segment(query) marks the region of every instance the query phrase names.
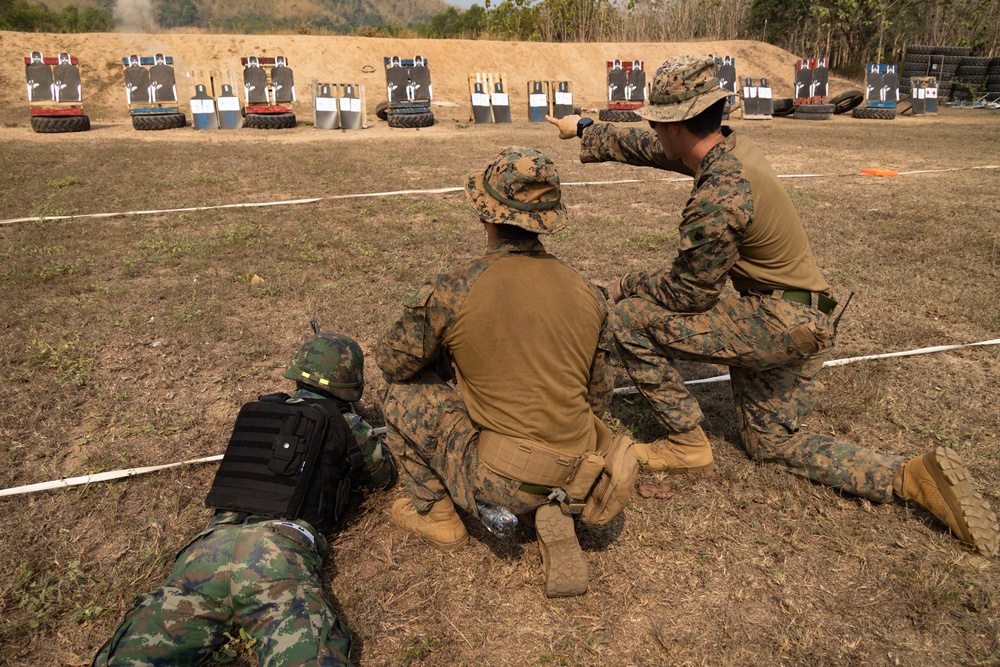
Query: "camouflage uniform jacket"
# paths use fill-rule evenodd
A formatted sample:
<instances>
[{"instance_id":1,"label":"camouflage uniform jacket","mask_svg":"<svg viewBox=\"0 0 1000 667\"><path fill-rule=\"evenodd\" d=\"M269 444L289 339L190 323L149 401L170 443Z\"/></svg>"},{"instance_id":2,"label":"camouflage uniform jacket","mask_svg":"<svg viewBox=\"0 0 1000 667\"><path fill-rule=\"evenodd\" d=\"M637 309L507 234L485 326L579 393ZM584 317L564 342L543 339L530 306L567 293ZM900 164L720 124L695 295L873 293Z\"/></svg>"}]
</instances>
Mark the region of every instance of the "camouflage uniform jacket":
<instances>
[{"instance_id":1,"label":"camouflage uniform jacket","mask_svg":"<svg viewBox=\"0 0 1000 667\"><path fill-rule=\"evenodd\" d=\"M724 139L710 150L694 173L680 161L667 158L654 132L632 128L624 129L605 124L594 124L584 132L581 153L581 162L617 161L637 166L649 166L694 176L694 185L681 220L679 252L669 267L650 273L637 272L624 275L621 286L624 296L642 296L673 312L704 312L715 305L728 275L739 292L751 290L799 289L828 293L829 288L819 271L792 203L763 156L746 137L722 127Z\"/></svg>"},{"instance_id":2,"label":"camouflage uniform jacket","mask_svg":"<svg viewBox=\"0 0 1000 667\"><path fill-rule=\"evenodd\" d=\"M524 255L548 258L559 261L547 253L539 240L505 240L489 248L484 256L464 266L429 281L404 302L404 314L380 339L376 347L376 361L388 382L400 382L411 378L424 368L438 363L449 333L454 326L472 285L482 273L500 259L513 255ZM608 361L614 343L610 324L607 317L606 298L596 286L583 279L596 298L602 310L604 323L590 369L587 402L595 415L602 415L610 403L613 389L613 376Z\"/></svg>"}]
</instances>

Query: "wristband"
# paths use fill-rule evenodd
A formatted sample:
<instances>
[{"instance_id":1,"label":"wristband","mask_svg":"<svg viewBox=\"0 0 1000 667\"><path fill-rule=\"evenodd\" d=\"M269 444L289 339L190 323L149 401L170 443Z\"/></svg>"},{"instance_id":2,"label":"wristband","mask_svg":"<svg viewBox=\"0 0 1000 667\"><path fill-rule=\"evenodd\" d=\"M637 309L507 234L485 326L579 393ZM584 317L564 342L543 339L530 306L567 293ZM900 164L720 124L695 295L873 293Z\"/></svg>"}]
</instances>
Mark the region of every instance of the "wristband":
<instances>
[{"instance_id":1,"label":"wristband","mask_svg":"<svg viewBox=\"0 0 1000 667\"><path fill-rule=\"evenodd\" d=\"M584 130L588 127L594 123L593 118L580 118L577 123L576 132L577 137L582 139L582 135Z\"/></svg>"}]
</instances>

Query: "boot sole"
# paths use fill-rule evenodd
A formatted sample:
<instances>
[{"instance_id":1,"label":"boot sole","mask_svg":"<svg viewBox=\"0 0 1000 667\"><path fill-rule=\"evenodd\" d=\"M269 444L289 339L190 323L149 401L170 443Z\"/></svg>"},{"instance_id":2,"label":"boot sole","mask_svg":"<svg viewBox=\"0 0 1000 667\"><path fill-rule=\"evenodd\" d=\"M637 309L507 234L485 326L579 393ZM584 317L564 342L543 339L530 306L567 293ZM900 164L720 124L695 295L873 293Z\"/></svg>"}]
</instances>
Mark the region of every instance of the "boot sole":
<instances>
[{"instance_id":1,"label":"boot sole","mask_svg":"<svg viewBox=\"0 0 1000 667\"><path fill-rule=\"evenodd\" d=\"M546 596L550 598L582 595L587 591L589 578L587 566L576 535L572 516L564 515L558 505L546 505L539 508L535 513L536 532L542 557L543 569L546 586Z\"/></svg>"},{"instance_id":2,"label":"boot sole","mask_svg":"<svg viewBox=\"0 0 1000 667\"><path fill-rule=\"evenodd\" d=\"M963 536L957 536L972 545L979 553L985 556L996 555L1000 546L1000 529L997 524L997 519L989 504L975 488L963 461L959 455L949 448L937 447L932 454L925 459L925 465L957 519L966 529L968 540Z\"/></svg>"}]
</instances>

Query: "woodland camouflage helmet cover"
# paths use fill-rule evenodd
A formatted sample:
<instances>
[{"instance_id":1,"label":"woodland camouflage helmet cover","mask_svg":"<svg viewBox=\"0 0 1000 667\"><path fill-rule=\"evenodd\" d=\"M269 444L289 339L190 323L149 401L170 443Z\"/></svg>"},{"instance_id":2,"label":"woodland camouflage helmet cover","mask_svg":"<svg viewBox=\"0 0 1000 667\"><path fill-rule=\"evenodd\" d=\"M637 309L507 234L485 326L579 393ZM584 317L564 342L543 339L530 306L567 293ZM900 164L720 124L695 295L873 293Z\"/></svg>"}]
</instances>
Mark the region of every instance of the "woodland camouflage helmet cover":
<instances>
[{"instance_id":1,"label":"woodland camouflage helmet cover","mask_svg":"<svg viewBox=\"0 0 1000 667\"><path fill-rule=\"evenodd\" d=\"M318 333L314 338L304 343L294 357L283 377L320 389L346 401L352 402L360 400L364 387L364 378L363 374L364 360L362 349L355 340L345 335L336 333Z\"/></svg>"}]
</instances>

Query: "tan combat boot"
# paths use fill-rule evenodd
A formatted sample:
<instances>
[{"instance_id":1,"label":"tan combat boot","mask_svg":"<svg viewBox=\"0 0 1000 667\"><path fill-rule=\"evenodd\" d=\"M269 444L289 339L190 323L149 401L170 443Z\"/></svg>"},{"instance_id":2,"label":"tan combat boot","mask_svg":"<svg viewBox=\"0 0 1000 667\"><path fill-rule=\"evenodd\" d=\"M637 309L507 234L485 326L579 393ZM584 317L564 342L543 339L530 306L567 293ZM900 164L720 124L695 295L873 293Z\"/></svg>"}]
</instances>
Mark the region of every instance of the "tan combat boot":
<instances>
[{"instance_id":1,"label":"tan combat boot","mask_svg":"<svg viewBox=\"0 0 1000 667\"><path fill-rule=\"evenodd\" d=\"M663 471L669 474L682 474L707 475L714 470L714 462L711 445L701 427L697 425L695 429L681 433L671 433L666 438L650 443L635 443L634 451L641 464L654 471Z\"/></svg>"},{"instance_id":2,"label":"tan combat boot","mask_svg":"<svg viewBox=\"0 0 1000 667\"><path fill-rule=\"evenodd\" d=\"M897 468L893 481L893 490L896 495L921 505L946 524L957 538L973 547L984 556L997 555L1000 538L996 515L991 511L989 504L976 489L960 456L950 448L938 447L933 451L913 459Z\"/></svg>"},{"instance_id":3,"label":"tan combat boot","mask_svg":"<svg viewBox=\"0 0 1000 667\"><path fill-rule=\"evenodd\" d=\"M417 512L410 498L403 498L396 501L391 508L391 518L397 526L418 536L428 543L442 550L451 551L465 544L469 538L466 528L455 510L452 499L448 495L434 503L426 515Z\"/></svg>"},{"instance_id":4,"label":"tan combat boot","mask_svg":"<svg viewBox=\"0 0 1000 667\"><path fill-rule=\"evenodd\" d=\"M572 516L564 514L558 503L551 503L537 508L535 516L536 532L540 549L546 589L546 596L550 598L583 595L587 590L589 578L587 564L578 541Z\"/></svg>"}]
</instances>

